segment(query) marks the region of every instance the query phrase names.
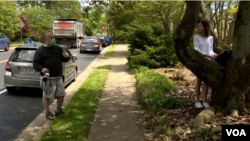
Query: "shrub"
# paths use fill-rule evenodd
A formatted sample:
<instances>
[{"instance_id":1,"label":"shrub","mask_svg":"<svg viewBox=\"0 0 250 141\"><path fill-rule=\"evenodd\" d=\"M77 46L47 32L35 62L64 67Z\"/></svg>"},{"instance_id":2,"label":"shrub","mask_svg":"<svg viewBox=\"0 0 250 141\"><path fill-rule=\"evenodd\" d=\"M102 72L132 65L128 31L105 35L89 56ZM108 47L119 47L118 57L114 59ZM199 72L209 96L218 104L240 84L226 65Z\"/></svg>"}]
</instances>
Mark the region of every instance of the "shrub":
<instances>
[{"instance_id":1,"label":"shrub","mask_svg":"<svg viewBox=\"0 0 250 141\"><path fill-rule=\"evenodd\" d=\"M129 29L128 32L125 32L126 43L130 45L129 50L127 56L129 68L137 68L140 66L146 66L150 68L157 68L162 67L173 66L177 63L179 62L174 49L174 42L172 38L171 34L157 36L152 33L154 33L153 29L149 26L137 26L133 27L126 27Z\"/></svg>"}]
</instances>

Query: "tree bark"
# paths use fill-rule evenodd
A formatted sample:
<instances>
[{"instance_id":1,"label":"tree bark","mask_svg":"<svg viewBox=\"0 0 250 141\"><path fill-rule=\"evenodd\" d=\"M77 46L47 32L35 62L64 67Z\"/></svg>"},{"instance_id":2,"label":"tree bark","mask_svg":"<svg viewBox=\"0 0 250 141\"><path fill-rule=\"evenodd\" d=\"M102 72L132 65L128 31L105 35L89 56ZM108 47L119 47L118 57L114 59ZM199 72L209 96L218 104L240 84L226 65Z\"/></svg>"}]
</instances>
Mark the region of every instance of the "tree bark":
<instances>
[{"instance_id":1,"label":"tree bark","mask_svg":"<svg viewBox=\"0 0 250 141\"><path fill-rule=\"evenodd\" d=\"M226 44L230 45L232 40L233 40L233 34L235 22L236 17L236 13L234 14L233 15L233 19L229 26L228 37L228 43Z\"/></svg>"},{"instance_id":2,"label":"tree bark","mask_svg":"<svg viewBox=\"0 0 250 141\"><path fill-rule=\"evenodd\" d=\"M29 5L29 0L23 2L27 5Z\"/></svg>"},{"instance_id":3,"label":"tree bark","mask_svg":"<svg viewBox=\"0 0 250 141\"><path fill-rule=\"evenodd\" d=\"M218 111L223 111L228 114L233 110L238 110L242 115L247 113L250 106L250 96L249 91L250 87L250 75L247 74L250 70L250 39L249 41L250 33L250 16L248 16L250 12L250 3L244 1L240 1L235 24L234 37L233 52L226 67L224 68L221 67L216 63L207 59L198 52L188 47L189 45L189 40L191 39L194 29L197 24L200 8L201 1L186 1L187 4L185 14L180 24L174 33L173 37L175 44L175 50L178 57L181 62L188 68L193 72L203 81L207 84L212 87L211 105Z\"/></svg>"}]
</instances>

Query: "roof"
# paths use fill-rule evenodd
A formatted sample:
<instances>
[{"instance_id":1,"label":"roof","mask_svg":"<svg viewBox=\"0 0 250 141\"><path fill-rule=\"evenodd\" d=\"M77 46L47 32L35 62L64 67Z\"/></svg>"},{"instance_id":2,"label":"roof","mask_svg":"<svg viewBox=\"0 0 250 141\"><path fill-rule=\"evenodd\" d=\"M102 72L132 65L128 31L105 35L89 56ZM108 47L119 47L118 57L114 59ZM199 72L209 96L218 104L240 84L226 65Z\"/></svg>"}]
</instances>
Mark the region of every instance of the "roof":
<instances>
[{"instance_id":1,"label":"roof","mask_svg":"<svg viewBox=\"0 0 250 141\"><path fill-rule=\"evenodd\" d=\"M76 19L55 19L53 20L62 21L79 21Z\"/></svg>"},{"instance_id":2,"label":"roof","mask_svg":"<svg viewBox=\"0 0 250 141\"><path fill-rule=\"evenodd\" d=\"M83 38L96 38L98 37L90 36L86 36Z\"/></svg>"},{"instance_id":3,"label":"roof","mask_svg":"<svg viewBox=\"0 0 250 141\"><path fill-rule=\"evenodd\" d=\"M36 47L34 44L25 44L18 47L15 49L36 49L44 44L42 43L36 43ZM62 47L62 46L65 47L63 45L58 45Z\"/></svg>"}]
</instances>

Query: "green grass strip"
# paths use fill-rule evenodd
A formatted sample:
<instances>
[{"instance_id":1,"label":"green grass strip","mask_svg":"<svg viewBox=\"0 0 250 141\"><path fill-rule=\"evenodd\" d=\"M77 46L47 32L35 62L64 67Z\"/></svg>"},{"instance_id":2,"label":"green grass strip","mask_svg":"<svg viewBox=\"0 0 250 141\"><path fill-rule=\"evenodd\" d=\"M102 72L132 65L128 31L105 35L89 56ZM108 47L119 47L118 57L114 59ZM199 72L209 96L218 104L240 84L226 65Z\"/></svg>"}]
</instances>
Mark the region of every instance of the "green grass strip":
<instances>
[{"instance_id":1,"label":"green grass strip","mask_svg":"<svg viewBox=\"0 0 250 141\"><path fill-rule=\"evenodd\" d=\"M108 58L112 58L114 56L114 52L116 48L116 44L112 44L109 48L107 52L105 53L104 57Z\"/></svg>"},{"instance_id":2,"label":"green grass strip","mask_svg":"<svg viewBox=\"0 0 250 141\"><path fill-rule=\"evenodd\" d=\"M18 45L10 45L10 48L17 47L21 46L21 44L16 44Z\"/></svg>"},{"instance_id":3,"label":"green grass strip","mask_svg":"<svg viewBox=\"0 0 250 141\"><path fill-rule=\"evenodd\" d=\"M98 104L101 95L109 72L110 66L102 66L96 68L92 71L87 79L82 85L70 101L65 107L63 111L67 113L67 115L63 116L59 116L58 118L54 119L52 126L46 131L40 139L42 141L84 141L86 138L88 134L90 127L90 123L93 119L93 116L95 112L95 109Z\"/></svg>"}]
</instances>

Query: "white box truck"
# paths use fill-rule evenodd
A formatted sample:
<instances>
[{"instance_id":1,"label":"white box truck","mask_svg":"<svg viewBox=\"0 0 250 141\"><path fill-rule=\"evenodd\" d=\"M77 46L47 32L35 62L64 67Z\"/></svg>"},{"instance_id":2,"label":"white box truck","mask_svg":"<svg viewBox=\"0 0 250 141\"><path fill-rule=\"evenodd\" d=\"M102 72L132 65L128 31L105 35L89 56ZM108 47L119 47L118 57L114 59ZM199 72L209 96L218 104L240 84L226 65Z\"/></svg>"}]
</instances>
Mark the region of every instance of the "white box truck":
<instances>
[{"instance_id":1,"label":"white box truck","mask_svg":"<svg viewBox=\"0 0 250 141\"><path fill-rule=\"evenodd\" d=\"M79 21L76 19L56 19L52 21L52 32L56 40L56 44L64 45L69 48L76 47L76 48L80 48L81 40L83 39L85 32L85 30L84 23Z\"/></svg>"}]
</instances>

